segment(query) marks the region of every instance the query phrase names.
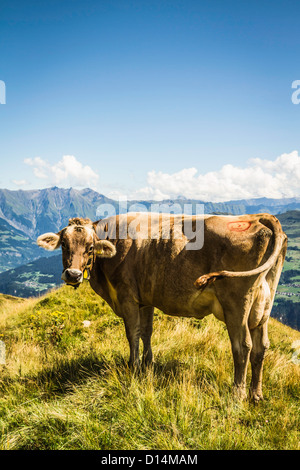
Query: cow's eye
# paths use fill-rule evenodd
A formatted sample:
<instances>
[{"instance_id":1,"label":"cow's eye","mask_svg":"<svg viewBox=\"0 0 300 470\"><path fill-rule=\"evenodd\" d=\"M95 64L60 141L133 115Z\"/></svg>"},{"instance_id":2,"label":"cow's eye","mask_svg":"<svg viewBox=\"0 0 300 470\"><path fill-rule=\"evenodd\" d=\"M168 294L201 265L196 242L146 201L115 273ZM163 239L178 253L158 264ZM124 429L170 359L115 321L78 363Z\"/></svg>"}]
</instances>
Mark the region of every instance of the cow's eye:
<instances>
[{"instance_id":1,"label":"cow's eye","mask_svg":"<svg viewBox=\"0 0 300 470\"><path fill-rule=\"evenodd\" d=\"M89 252L90 254L93 250L94 248L93 244L91 247L90 245Z\"/></svg>"},{"instance_id":2,"label":"cow's eye","mask_svg":"<svg viewBox=\"0 0 300 470\"><path fill-rule=\"evenodd\" d=\"M61 245L63 249L66 248L66 243L63 241L62 240Z\"/></svg>"}]
</instances>

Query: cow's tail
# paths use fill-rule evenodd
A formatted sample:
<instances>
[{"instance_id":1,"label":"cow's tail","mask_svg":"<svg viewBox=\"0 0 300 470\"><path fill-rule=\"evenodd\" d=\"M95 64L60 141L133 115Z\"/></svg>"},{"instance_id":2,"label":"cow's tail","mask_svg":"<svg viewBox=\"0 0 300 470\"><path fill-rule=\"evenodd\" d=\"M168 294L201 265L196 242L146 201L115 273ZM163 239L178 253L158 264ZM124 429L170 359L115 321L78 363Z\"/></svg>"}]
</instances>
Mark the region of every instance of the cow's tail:
<instances>
[{"instance_id":1,"label":"cow's tail","mask_svg":"<svg viewBox=\"0 0 300 470\"><path fill-rule=\"evenodd\" d=\"M212 272L201 276L195 281L194 286L199 289L203 289L210 284L219 279L225 278L246 277L257 275L268 270L273 266L277 259L282 249L283 241L287 238L284 232L282 231L280 223L276 217L266 214L264 214L259 220L259 222L272 229L275 240L274 245L273 251L269 258L264 264L252 270L239 272L229 271L224 270L217 272Z\"/></svg>"}]
</instances>

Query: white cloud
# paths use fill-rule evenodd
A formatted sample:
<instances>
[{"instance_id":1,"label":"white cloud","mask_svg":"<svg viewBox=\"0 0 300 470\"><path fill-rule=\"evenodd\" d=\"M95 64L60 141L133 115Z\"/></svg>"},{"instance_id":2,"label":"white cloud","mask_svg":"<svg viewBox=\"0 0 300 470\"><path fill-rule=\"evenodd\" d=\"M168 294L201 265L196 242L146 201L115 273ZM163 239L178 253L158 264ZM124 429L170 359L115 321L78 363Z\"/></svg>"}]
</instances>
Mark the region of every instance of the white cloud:
<instances>
[{"instance_id":1,"label":"white cloud","mask_svg":"<svg viewBox=\"0 0 300 470\"><path fill-rule=\"evenodd\" d=\"M87 165L84 165L71 155L65 155L58 163L51 165L46 161L38 157L25 159L24 162L33 167L33 171L35 176L40 179L48 180L48 184L55 185L62 187L89 187L93 188L95 187L99 177L97 173L93 171L91 167Z\"/></svg>"},{"instance_id":2,"label":"white cloud","mask_svg":"<svg viewBox=\"0 0 300 470\"><path fill-rule=\"evenodd\" d=\"M283 154L274 160L250 159L247 167L242 168L229 164L224 165L220 170L199 175L197 168L187 168L172 174L153 171L149 172L147 179L148 186L139 190L130 195L130 199L158 199L174 198L180 195L190 198L206 201L218 202L259 197L279 198L286 197L300 197L300 157L296 150L288 154Z\"/></svg>"},{"instance_id":3,"label":"white cloud","mask_svg":"<svg viewBox=\"0 0 300 470\"><path fill-rule=\"evenodd\" d=\"M28 180L23 179L19 180L13 179L12 181L15 185L20 186L24 186L30 184L26 181Z\"/></svg>"},{"instance_id":4,"label":"white cloud","mask_svg":"<svg viewBox=\"0 0 300 470\"><path fill-rule=\"evenodd\" d=\"M224 165L220 170L200 174L197 168L185 168L175 173L166 173L159 171L150 171L147 175L147 183L144 187L133 190L126 190L122 187L114 187L104 194L115 199L121 196L125 196L130 200L154 200L173 199L179 196L206 201L218 202L259 197L279 198L286 197L300 197L300 157L297 151L283 154L273 160L269 160L257 158L250 160L244 168L229 164ZM84 165L73 156L65 154L60 161L52 165L39 157L25 159L25 163L32 167L34 175L45 183L62 187L88 187L96 189L99 178L98 174L88 165ZM27 181L14 180L15 185L22 186Z\"/></svg>"}]
</instances>

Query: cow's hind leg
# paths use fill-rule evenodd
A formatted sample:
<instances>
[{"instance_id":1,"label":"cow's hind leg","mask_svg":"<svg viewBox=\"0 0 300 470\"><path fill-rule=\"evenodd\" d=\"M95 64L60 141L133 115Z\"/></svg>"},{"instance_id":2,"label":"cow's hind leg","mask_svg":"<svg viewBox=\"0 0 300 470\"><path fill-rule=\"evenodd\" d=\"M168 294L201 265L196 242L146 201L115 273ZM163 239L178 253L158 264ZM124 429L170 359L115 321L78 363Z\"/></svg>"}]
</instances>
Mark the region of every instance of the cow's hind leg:
<instances>
[{"instance_id":1,"label":"cow's hind leg","mask_svg":"<svg viewBox=\"0 0 300 470\"><path fill-rule=\"evenodd\" d=\"M241 314L235 315L231 312L225 316L226 324L230 338L234 364L234 395L241 399L247 399L246 384L246 380L247 368L249 361L250 352L252 347L252 341L248 326L247 318Z\"/></svg>"},{"instance_id":2,"label":"cow's hind leg","mask_svg":"<svg viewBox=\"0 0 300 470\"><path fill-rule=\"evenodd\" d=\"M140 314L141 336L144 348L143 351L142 365L145 366L151 365L153 356L151 346L151 339L153 328L153 319L154 307L150 306L140 308Z\"/></svg>"},{"instance_id":3,"label":"cow's hind leg","mask_svg":"<svg viewBox=\"0 0 300 470\"><path fill-rule=\"evenodd\" d=\"M267 327L267 320L264 324L257 327L251 330L252 344L252 348L250 356L251 365L252 369L252 379L250 389L250 397L256 402L263 399L262 386L263 361L267 350L269 346L269 343Z\"/></svg>"},{"instance_id":4,"label":"cow's hind leg","mask_svg":"<svg viewBox=\"0 0 300 470\"><path fill-rule=\"evenodd\" d=\"M272 305L270 288L265 278L256 289L256 298L254 299L249 318L249 325L252 341L252 348L250 356L250 360L252 369L252 380L250 388L250 397L256 402L263 399L262 388L262 378L263 362L267 348L268 350L269 344L267 326L268 319L270 315L271 307Z\"/></svg>"},{"instance_id":5,"label":"cow's hind leg","mask_svg":"<svg viewBox=\"0 0 300 470\"><path fill-rule=\"evenodd\" d=\"M271 311L285 256L287 247L287 239L284 240L281 254L273 267L268 273L265 280L261 284L259 293L253 306L250 315L250 330L253 344L253 348L251 352L250 358L252 370L252 380L250 390L250 395L255 402L263 399L262 386L263 360L264 361L265 354L269 346L268 331L268 321ZM255 325L256 319L258 320L256 328Z\"/></svg>"}]
</instances>

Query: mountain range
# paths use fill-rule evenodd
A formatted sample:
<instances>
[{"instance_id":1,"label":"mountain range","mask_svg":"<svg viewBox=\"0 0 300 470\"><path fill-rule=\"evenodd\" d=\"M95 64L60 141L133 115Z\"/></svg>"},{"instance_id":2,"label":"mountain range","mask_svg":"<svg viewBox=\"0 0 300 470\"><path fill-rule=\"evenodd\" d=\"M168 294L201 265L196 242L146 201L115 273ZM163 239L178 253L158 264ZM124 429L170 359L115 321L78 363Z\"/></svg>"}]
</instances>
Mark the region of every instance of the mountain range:
<instances>
[{"instance_id":1,"label":"mountain range","mask_svg":"<svg viewBox=\"0 0 300 470\"><path fill-rule=\"evenodd\" d=\"M33 240L42 233L49 231L58 231L68 224L68 218L77 216L86 217L96 220L100 217L98 207L104 204L110 204L118 214L119 210L119 202L109 198L95 191L88 188L81 190L71 188L67 189L54 187L38 190L20 190L14 191L0 188L0 219L3 219L16 229L20 231ZM183 208L185 204L190 204L194 211L196 204L204 204L204 213L224 213L236 215L266 212L276 214L294 210L300 210L300 198L269 199L265 198L232 201L215 203L188 199L181 197L177 199L161 201L166 207L174 205ZM152 203L157 205L157 201L145 201L128 201L128 207L137 204L142 205L149 211Z\"/></svg>"}]
</instances>

